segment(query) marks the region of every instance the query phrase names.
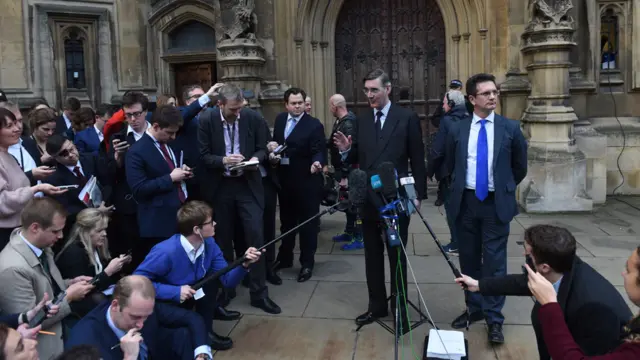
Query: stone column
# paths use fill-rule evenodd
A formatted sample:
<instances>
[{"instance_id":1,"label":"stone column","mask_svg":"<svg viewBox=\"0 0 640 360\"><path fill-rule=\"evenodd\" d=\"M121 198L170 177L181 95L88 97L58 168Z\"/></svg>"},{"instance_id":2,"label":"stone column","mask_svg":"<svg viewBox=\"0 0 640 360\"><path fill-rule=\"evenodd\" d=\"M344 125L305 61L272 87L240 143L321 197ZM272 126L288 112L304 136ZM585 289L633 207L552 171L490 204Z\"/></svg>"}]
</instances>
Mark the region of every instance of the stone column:
<instances>
[{"instance_id":1,"label":"stone column","mask_svg":"<svg viewBox=\"0 0 640 360\"><path fill-rule=\"evenodd\" d=\"M529 141L528 160L528 176L521 184L519 201L527 212L548 212L591 211L594 203L587 193L587 161L585 155L577 147L574 132L574 122L579 120L570 104L569 88L570 50L576 45L573 39L575 30L573 20L567 13L573 6L570 0L529 0L529 22L522 36L523 42L522 53L530 60L527 69L532 92L527 100L527 107L522 119L525 135Z\"/></svg>"},{"instance_id":2,"label":"stone column","mask_svg":"<svg viewBox=\"0 0 640 360\"><path fill-rule=\"evenodd\" d=\"M221 81L236 84L244 90L250 91L254 94L259 94L261 90L261 83L263 79L263 69L265 62L265 49L262 43L257 39L256 34L258 18L254 10L254 0L234 0L228 2L232 7L227 9L223 7L222 12L222 19L224 31L217 43L218 56L217 61L222 71ZM251 108L260 108L258 97L249 100Z\"/></svg>"}]
</instances>

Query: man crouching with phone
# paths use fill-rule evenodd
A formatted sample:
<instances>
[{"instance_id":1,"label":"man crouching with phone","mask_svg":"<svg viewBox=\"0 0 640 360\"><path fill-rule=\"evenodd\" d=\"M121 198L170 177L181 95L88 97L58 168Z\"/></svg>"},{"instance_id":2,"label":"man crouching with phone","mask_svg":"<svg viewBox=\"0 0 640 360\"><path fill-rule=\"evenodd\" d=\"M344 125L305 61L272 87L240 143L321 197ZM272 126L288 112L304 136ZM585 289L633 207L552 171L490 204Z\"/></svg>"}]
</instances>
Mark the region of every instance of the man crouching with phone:
<instances>
[{"instance_id":1,"label":"man crouching with phone","mask_svg":"<svg viewBox=\"0 0 640 360\"><path fill-rule=\"evenodd\" d=\"M625 301L615 287L601 275L576 255L577 242L567 229L549 225L534 225L525 231L524 250L528 266L539 273L552 283L558 295L558 301L563 310L566 322L574 339L587 356L603 355L617 347L622 336L624 327L632 315ZM532 296L528 283L528 271L523 274L515 274L477 280L464 275L456 280L460 285L465 284L470 292L479 292L483 295L496 296ZM540 304L535 302L531 315L541 360L550 360L538 318ZM481 311L479 314L470 313L470 323L483 319L484 315Z\"/></svg>"},{"instance_id":2,"label":"man crouching with phone","mask_svg":"<svg viewBox=\"0 0 640 360\"><path fill-rule=\"evenodd\" d=\"M0 252L0 283L2 287L0 294L0 308L9 313L27 312L35 307L47 294L49 299L61 300L55 302L59 307L57 314L49 318L41 317L43 330L47 330L47 334L40 334L37 338L38 342L37 346L40 357L45 360L58 355L63 351L63 323L69 321L71 312L69 303L83 299L94 287L88 283L92 277L82 276L64 281L55 263L51 247L61 238L66 219L66 213L63 207L52 198L34 198L24 208L21 215L22 227L13 231L9 244ZM25 320L31 323L34 318ZM39 324L32 324L34 328Z\"/></svg>"}]
</instances>

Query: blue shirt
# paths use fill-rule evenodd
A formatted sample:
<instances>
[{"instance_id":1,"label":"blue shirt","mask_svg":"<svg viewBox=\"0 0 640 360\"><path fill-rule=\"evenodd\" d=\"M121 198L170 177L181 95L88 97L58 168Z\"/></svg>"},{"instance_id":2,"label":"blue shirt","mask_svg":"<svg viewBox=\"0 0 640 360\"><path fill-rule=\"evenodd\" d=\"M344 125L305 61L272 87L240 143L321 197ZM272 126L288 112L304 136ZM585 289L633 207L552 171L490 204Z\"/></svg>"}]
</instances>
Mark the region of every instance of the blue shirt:
<instances>
[{"instance_id":1,"label":"blue shirt","mask_svg":"<svg viewBox=\"0 0 640 360\"><path fill-rule=\"evenodd\" d=\"M118 339L120 339L126 335L126 332L118 328L113 321L110 315L111 306L110 305L106 312L106 316L107 322L109 326L114 333ZM148 355L148 350L143 340L140 344L140 350L139 357L143 360L147 359Z\"/></svg>"}]
</instances>

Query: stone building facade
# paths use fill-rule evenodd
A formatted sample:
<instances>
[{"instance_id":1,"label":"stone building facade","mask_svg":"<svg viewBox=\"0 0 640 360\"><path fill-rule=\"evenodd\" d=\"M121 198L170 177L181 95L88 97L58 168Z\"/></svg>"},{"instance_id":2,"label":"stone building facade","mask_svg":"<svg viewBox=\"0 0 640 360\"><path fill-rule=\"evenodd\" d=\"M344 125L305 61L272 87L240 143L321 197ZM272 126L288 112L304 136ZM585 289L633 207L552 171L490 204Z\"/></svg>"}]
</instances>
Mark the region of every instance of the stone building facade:
<instances>
[{"instance_id":1,"label":"stone building facade","mask_svg":"<svg viewBox=\"0 0 640 360\"><path fill-rule=\"evenodd\" d=\"M283 108L282 94L289 85L303 87L313 99L313 115L324 121L328 132L333 122L326 101L334 92L342 92L356 113L367 107L361 88L361 77L373 67L381 67L390 72L394 86L392 101L413 108L421 117L426 141L435 130L428 120L451 79L463 79L477 72L491 72L497 76L501 90L500 112L521 122L530 143L530 174L519 188L519 200L527 211L563 211L588 210L605 200L607 194L640 194L640 42L632 41L634 32L640 29L640 0L82 0L0 0L0 88L26 108L36 99L43 98L58 108L67 96L75 96L88 105L118 101L125 91L135 89L148 93L152 99L159 94L179 94L181 86L197 82L206 87L218 81L234 82L255 94L250 105L261 111L270 122Z\"/></svg>"}]
</instances>

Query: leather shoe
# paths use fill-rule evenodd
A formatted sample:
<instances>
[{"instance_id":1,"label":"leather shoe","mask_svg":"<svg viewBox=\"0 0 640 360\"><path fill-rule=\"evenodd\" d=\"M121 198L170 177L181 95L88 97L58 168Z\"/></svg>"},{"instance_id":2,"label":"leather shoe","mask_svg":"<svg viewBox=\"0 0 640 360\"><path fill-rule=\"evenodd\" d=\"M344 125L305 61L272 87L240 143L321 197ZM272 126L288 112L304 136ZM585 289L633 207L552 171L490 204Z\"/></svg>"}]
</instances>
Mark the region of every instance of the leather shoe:
<instances>
[{"instance_id":1,"label":"leather shoe","mask_svg":"<svg viewBox=\"0 0 640 360\"><path fill-rule=\"evenodd\" d=\"M363 314L362 314L355 319L355 321L358 326L362 326L373 323L375 321L380 318L388 316L388 312L385 310L386 311L376 312L371 312L369 311Z\"/></svg>"},{"instance_id":2,"label":"leather shoe","mask_svg":"<svg viewBox=\"0 0 640 360\"><path fill-rule=\"evenodd\" d=\"M254 307L259 308L268 313L273 314L280 314L281 312L281 308L274 302L268 297L267 297L257 300L252 300L250 304Z\"/></svg>"},{"instance_id":3,"label":"leather shoe","mask_svg":"<svg viewBox=\"0 0 640 360\"><path fill-rule=\"evenodd\" d=\"M280 285L282 284L282 280L278 274L272 269L268 268L266 274L266 280L272 284L275 285Z\"/></svg>"},{"instance_id":4,"label":"leather shoe","mask_svg":"<svg viewBox=\"0 0 640 360\"><path fill-rule=\"evenodd\" d=\"M504 342L504 337L502 329L502 324L492 324L488 325L488 338L490 343L495 344L503 344Z\"/></svg>"},{"instance_id":5,"label":"leather shoe","mask_svg":"<svg viewBox=\"0 0 640 360\"><path fill-rule=\"evenodd\" d=\"M297 281L300 282L304 282L310 279L312 275L312 271L311 268L302 268L298 276Z\"/></svg>"},{"instance_id":6,"label":"leather shoe","mask_svg":"<svg viewBox=\"0 0 640 360\"><path fill-rule=\"evenodd\" d=\"M231 349L233 345L233 341L228 337L219 335L214 332L213 333L209 333L210 345L213 350L219 350L219 351Z\"/></svg>"},{"instance_id":7,"label":"leather shoe","mask_svg":"<svg viewBox=\"0 0 640 360\"><path fill-rule=\"evenodd\" d=\"M453 329L461 329L467 327L467 321L470 325L484 319L483 313L478 311L470 314L466 312L461 315L454 320L451 325Z\"/></svg>"},{"instance_id":8,"label":"leather shoe","mask_svg":"<svg viewBox=\"0 0 640 360\"><path fill-rule=\"evenodd\" d=\"M272 268L274 272L280 271L280 270L289 268L293 267L293 264L291 263L284 263L278 260L276 260Z\"/></svg>"},{"instance_id":9,"label":"leather shoe","mask_svg":"<svg viewBox=\"0 0 640 360\"><path fill-rule=\"evenodd\" d=\"M228 310L221 306L218 306L215 311L214 315L214 319L216 320L227 321L231 321L240 319L242 316L240 312L231 310Z\"/></svg>"}]
</instances>

